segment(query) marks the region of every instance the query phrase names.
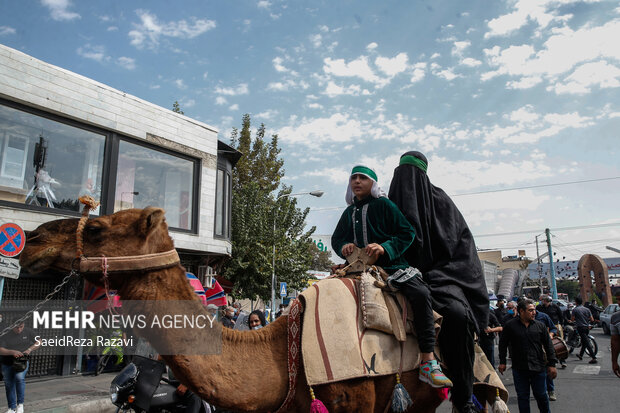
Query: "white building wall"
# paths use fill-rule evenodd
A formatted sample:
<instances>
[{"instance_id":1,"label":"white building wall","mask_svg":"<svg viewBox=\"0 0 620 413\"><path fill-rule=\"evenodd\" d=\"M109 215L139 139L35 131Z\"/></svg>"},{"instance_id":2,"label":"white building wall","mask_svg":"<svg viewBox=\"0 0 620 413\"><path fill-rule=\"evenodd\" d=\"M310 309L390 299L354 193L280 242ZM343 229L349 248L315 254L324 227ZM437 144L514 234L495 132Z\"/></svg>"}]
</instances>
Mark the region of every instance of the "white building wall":
<instances>
[{"instance_id":1,"label":"white building wall","mask_svg":"<svg viewBox=\"0 0 620 413\"><path fill-rule=\"evenodd\" d=\"M199 234L171 233L177 248L214 253L229 254L231 250L230 242L213 238L217 155L217 130L208 125L69 71L36 59L23 53L0 44L0 97L130 137L164 146L202 159L200 197ZM0 222L16 222L28 231L42 223L57 218L58 214L48 214L1 207Z\"/></svg>"}]
</instances>

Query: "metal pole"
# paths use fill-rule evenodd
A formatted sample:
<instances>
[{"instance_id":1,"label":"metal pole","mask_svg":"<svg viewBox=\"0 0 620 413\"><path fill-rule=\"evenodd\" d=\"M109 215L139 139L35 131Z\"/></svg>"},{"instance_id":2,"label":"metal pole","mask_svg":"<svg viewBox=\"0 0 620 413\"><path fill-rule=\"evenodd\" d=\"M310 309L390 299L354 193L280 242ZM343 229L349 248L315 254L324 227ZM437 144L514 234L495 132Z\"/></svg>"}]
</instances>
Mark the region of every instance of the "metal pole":
<instances>
[{"instance_id":1,"label":"metal pole","mask_svg":"<svg viewBox=\"0 0 620 413\"><path fill-rule=\"evenodd\" d=\"M276 211L274 211L273 236L274 237L273 242L272 267L271 293L271 305L270 320L273 321L275 313L275 259L276 249L275 245L276 239ZM276 198L276 202L280 197Z\"/></svg>"},{"instance_id":2,"label":"metal pole","mask_svg":"<svg viewBox=\"0 0 620 413\"><path fill-rule=\"evenodd\" d=\"M553 259L552 247L551 244L550 231L548 228L545 230L547 241L548 249L550 264L551 289L553 299L557 299L557 292L555 274Z\"/></svg>"},{"instance_id":3,"label":"metal pole","mask_svg":"<svg viewBox=\"0 0 620 413\"><path fill-rule=\"evenodd\" d=\"M536 243L537 257L537 266L539 278L539 282L540 294L543 294L544 289L543 291L542 273L542 269L540 256L539 249L538 239L539 235L538 234L535 238Z\"/></svg>"}]
</instances>

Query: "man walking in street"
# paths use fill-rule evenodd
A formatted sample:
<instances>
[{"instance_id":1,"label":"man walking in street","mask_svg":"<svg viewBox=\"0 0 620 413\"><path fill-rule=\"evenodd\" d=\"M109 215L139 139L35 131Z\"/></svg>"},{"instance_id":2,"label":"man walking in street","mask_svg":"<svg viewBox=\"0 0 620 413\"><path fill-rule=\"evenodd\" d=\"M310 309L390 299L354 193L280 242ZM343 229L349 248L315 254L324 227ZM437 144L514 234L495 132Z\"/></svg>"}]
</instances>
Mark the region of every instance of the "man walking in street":
<instances>
[{"instance_id":1,"label":"man walking in street","mask_svg":"<svg viewBox=\"0 0 620 413\"><path fill-rule=\"evenodd\" d=\"M582 360L584 352L588 349L588 354L592 357L589 363L592 364L597 364L597 359L591 345L588 335L590 328L589 323L593 323L594 319L589 309L583 306L581 297L575 297L575 302L577 305L572 312L572 320L574 323L581 340L581 347L580 352L577 356L578 360Z\"/></svg>"},{"instance_id":2,"label":"man walking in street","mask_svg":"<svg viewBox=\"0 0 620 413\"><path fill-rule=\"evenodd\" d=\"M500 363L498 370L502 375L506 369L507 348L510 346L514 384L517 394L520 413L530 413L529 397L531 387L540 412L545 413L550 412L548 395L546 389L546 380L547 374L553 379L558 375L555 366L557 361L553 345L545 325L535 320L536 309L532 300L524 299L519 302L517 308L519 316L507 322L504 327L499 344L499 355Z\"/></svg>"},{"instance_id":3,"label":"man walking in street","mask_svg":"<svg viewBox=\"0 0 620 413\"><path fill-rule=\"evenodd\" d=\"M611 318L611 347L612 369L615 375L620 378L620 367L618 363L618 358L620 354L620 311L613 314ZM616 302L620 304L620 288L616 288L615 293Z\"/></svg>"},{"instance_id":4,"label":"man walking in street","mask_svg":"<svg viewBox=\"0 0 620 413\"><path fill-rule=\"evenodd\" d=\"M560 338L564 339L563 328L564 320L564 316L562 311L557 304L553 303L553 299L549 295L545 295L542 300L541 304L536 307L537 312L545 313L550 317L557 330L557 334Z\"/></svg>"}]
</instances>

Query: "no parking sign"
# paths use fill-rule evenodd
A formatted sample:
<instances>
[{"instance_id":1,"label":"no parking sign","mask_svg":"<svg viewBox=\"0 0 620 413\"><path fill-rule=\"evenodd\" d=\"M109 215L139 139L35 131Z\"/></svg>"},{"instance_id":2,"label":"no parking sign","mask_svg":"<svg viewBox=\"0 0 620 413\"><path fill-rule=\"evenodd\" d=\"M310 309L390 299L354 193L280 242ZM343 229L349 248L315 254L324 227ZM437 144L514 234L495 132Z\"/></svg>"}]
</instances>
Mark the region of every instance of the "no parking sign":
<instances>
[{"instance_id":1,"label":"no parking sign","mask_svg":"<svg viewBox=\"0 0 620 413\"><path fill-rule=\"evenodd\" d=\"M25 246L26 240L25 232L16 224L12 223L7 223L0 226L0 255L7 257L14 257L21 253Z\"/></svg>"}]
</instances>

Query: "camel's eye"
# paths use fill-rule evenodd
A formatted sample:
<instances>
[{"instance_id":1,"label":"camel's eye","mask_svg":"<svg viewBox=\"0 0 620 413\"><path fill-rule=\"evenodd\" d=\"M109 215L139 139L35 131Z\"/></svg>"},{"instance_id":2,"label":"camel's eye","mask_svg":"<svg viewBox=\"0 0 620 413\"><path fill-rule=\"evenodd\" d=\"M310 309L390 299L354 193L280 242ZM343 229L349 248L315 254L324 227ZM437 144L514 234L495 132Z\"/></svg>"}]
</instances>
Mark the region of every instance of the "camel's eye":
<instances>
[{"instance_id":1,"label":"camel's eye","mask_svg":"<svg viewBox=\"0 0 620 413\"><path fill-rule=\"evenodd\" d=\"M95 240L100 237L103 227L95 223L91 224L88 224L84 229L84 233L87 238L91 240Z\"/></svg>"}]
</instances>

